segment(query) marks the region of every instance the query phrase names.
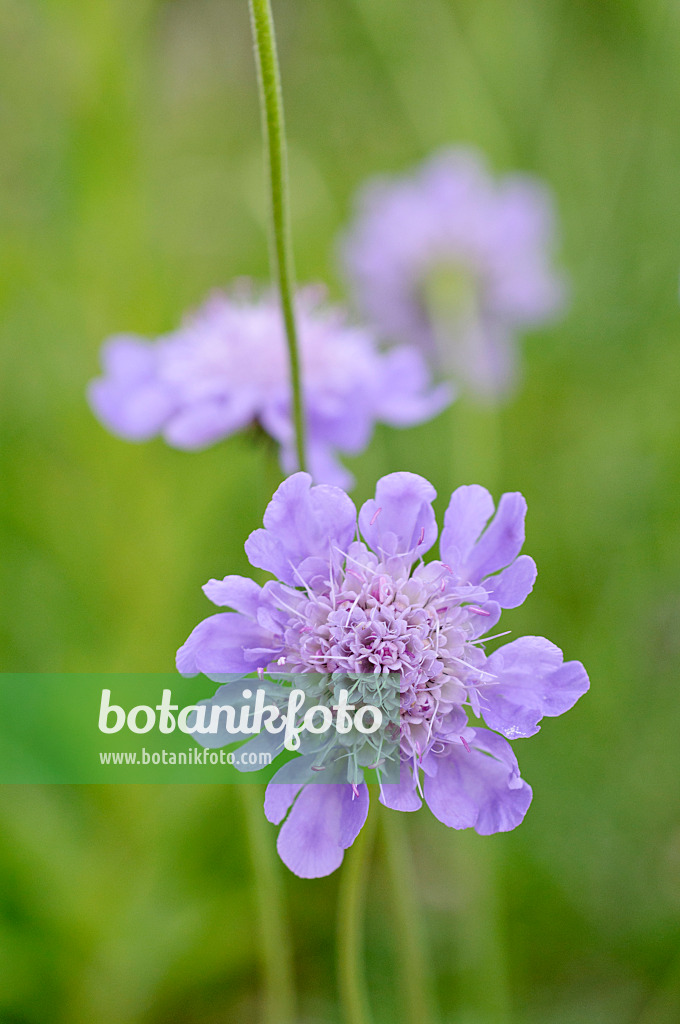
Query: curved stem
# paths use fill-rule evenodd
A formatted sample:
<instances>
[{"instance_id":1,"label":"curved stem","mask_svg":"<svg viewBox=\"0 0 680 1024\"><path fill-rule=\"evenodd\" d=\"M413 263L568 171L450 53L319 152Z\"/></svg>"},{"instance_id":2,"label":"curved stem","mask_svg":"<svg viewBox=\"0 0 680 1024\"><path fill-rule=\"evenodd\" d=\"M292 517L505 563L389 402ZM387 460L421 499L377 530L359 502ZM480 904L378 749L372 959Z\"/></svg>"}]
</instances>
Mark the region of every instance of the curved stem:
<instances>
[{"instance_id":1,"label":"curved stem","mask_svg":"<svg viewBox=\"0 0 680 1024\"><path fill-rule=\"evenodd\" d=\"M413 868L402 813L381 807L381 822L386 863L393 893L392 903L395 915L401 962L399 971L404 999L404 1020L412 1024L431 1024L433 1017L431 984L428 976L426 951L424 945L422 919L419 909Z\"/></svg>"},{"instance_id":2,"label":"curved stem","mask_svg":"<svg viewBox=\"0 0 680 1024\"><path fill-rule=\"evenodd\" d=\"M246 824L255 880L254 888L260 927L262 965L265 993L264 1024L293 1024L295 1017L295 1003L290 938L286 925L277 859L262 809L262 787L251 783L244 783L236 787L240 796Z\"/></svg>"},{"instance_id":3,"label":"curved stem","mask_svg":"<svg viewBox=\"0 0 680 1024\"><path fill-rule=\"evenodd\" d=\"M273 20L269 0L249 0L252 30L255 48L260 90L260 99L268 165L271 203L272 243L272 263L279 290L289 357L292 394L292 416L298 465L301 470L305 470L305 433L299 349L295 319L294 302L295 280L290 231L286 148L282 97Z\"/></svg>"},{"instance_id":4,"label":"curved stem","mask_svg":"<svg viewBox=\"0 0 680 1024\"><path fill-rule=\"evenodd\" d=\"M368 862L374 841L376 814L369 811L367 821L353 846L345 856L338 897L338 929L337 940L338 962L338 980L341 1003L346 1024L373 1024L366 988L364 969L365 963L362 951L363 943L363 923Z\"/></svg>"}]
</instances>

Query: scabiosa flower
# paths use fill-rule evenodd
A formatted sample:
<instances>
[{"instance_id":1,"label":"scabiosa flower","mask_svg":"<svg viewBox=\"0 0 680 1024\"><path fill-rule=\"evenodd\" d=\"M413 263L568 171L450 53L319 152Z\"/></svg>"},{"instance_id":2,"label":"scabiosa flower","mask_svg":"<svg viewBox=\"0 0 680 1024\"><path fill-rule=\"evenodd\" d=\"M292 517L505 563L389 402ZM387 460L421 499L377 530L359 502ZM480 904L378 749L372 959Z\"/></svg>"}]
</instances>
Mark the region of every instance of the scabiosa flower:
<instances>
[{"instance_id":1,"label":"scabiosa flower","mask_svg":"<svg viewBox=\"0 0 680 1024\"><path fill-rule=\"evenodd\" d=\"M279 305L269 294L255 299L246 287L238 294L215 294L176 331L152 342L133 336L114 336L103 347L104 376L91 382L88 398L95 413L108 429L128 440L142 441L161 434L170 445L187 450L201 449L255 422L281 445L281 464L286 473L296 468L291 411L288 358ZM440 385L431 388L429 370L420 352L411 345L381 352L371 330L349 324L340 309L322 305L323 290L312 287L299 292L297 306L310 468L316 481L348 486L352 478L336 458L336 451L354 455L365 449L376 421L403 427L429 419L451 401L451 390Z\"/></svg>"},{"instance_id":2,"label":"scabiosa flower","mask_svg":"<svg viewBox=\"0 0 680 1024\"><path fill-rule=\"evenodd\" d=\"M517 760L507 740L534 735L543 716L563 714L588 689L588 678L580 662L563 662L561 651L546 639L530 636L514 640L487 656L484 649L504 609L519 606L533 587L536 571L532 558L521 554L526 506L521 494L504 494L495 513L491 495L481 486L459 487L451 497L440 540L440 558L426 563L423 558L437 540L433 487L420 476L402 471L383 477L359 513L346 493L332 486L311 486L309 474L298 473L281 483L265 513L264 526L250 535L244 547L251 563L276 577L262 586L238 575L210 581L203 589L215 604L235 609L206 618L193 631L176 656L179 671L187 676L202 673L221 683L238 673L311 673L317 696L325 691L331 707L343 679L376 681L362 697L388 710L394 695L386 681L395 679L399 694L397 758L400 766L399 781L382 784L380 800L389 807L406 812L420 808L423 797L436 817L452 828L474 828L480 835L509 830L521 822L531 801L531 789L520 777ZM368 809L368 790L352 763L336 747L309 754L300 775L294 759L278 771L267 788L264 813L272 823L283 823L278 840L279 854L292 871L306 878L333 872L362 828ZM283 748L281 737L263 732L250 743L275 755ZM319 785L319 771L329 756L331 775ZM234 740L222 735L209 745L221 745ZM212 700L217 703L225 698L222 687Z\"/></svg>"},{"instance_id":3,"label":"scabiosa flower","mask_svg":"<svg viewBox=\"0 0 680 1024\"><path fill-rule=\"evenodd\" d=\"M564 286L550 259L554 230L552 198L543 184L527 175L507 175L494 182L481 158L465 148L452 148L435 155L410 176L373 180L359 194L356 217L342 243L342 260L359 308L387 338L418 340L431 359L470 389L489 399L510 392L516 375L516 334L550 319L563 303Z\"/></svg>"}]
</instances>

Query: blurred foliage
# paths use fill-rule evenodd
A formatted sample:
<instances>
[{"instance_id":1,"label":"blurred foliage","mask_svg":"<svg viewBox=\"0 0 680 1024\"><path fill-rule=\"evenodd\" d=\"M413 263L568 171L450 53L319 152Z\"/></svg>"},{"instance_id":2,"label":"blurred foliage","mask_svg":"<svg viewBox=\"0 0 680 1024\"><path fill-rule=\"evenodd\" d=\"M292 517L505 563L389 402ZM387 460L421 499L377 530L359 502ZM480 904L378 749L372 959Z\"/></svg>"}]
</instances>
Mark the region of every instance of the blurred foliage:
<instances>
[{"instance_id":1,"label":"blurred foliage","mask_svg":"<svg viewBox=\"0 0 680 1024\"><path fill-rule=\"evenodd\" d=\"M359 502L369 495L377 475L405 467L430 477L443 497L474 474L500 489L521 489L529 502L527 549L540 565L535 594L504 628L548 636L589 668L593 690L572 712L515 749L536 796L526 821L515 833L482 841L449 832L424 812L407 820L443 1021L500 1024L485 998L484 943L464 928L490 898L473 871L492 852L497 880L492 912L517 1024L672 1024L680 1019L680 692L678 681L680 594L680 315L677 286L680 257L680 8L662 0L275 0L287 109L297 270L301 280L322 279L340 296L333 246L357 186L370 174L404 169L442 145L461 140L482 147L494 168L534 170L554 187L562 221L562 260L573 281L571 310L561 325L526 339L523 391L500 415L500 449L493 481L476 472L478 412L466 405L411 433L379 432L367 454L354 461ZM103 432L82 397L105 335L122 330L152 335L170 328L211 289L243 274L267 279L267 247L260 133L246 0L2 0L0 278L2 353L2 667L7 671L170 670L176 648L209 607L199 588L208 577L247 570L242 541L260 520L269 487L268 452L247 436L189 456L156 443L129 446ZM0 1020L9 1024L207 1024L260 1019L255 887L238 794L227 787L7 787L0 795ZM332 953L337 878L303 883L283 870L303 1022L338 1021ZM379 1021L398 1019L389 906L378 847L369 899L368 964Z\"/></svg>"}]
</instances>

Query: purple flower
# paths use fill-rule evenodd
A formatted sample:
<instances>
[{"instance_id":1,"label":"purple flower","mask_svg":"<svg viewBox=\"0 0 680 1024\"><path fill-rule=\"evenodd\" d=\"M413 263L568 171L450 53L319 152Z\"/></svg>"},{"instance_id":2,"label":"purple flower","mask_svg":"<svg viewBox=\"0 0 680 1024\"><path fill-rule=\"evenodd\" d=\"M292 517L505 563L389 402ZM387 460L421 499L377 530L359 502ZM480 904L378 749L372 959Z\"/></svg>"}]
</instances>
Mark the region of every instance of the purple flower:
<instances>
[{"instance_id":1,"label":"purple flower","mask_svg":"<svg viewBox=\"0 0 680 1024\"><path fill-rule=\"evenodd\" d=\"M291 416L288 358L278 304L269 296L254 299L246 293L239 296L215 295L176 331L152 342L133 336L112 337L104 346L102 356L104 375L90 383L89 398L94 412L108 429L128 440L143 441L161 434L170 445L187 450L202 449L255 422L280 443L282 468L288 473L296 468ZM432 387L425 360L416 348L409 346L382 352L371 331L347 323L339 309L322 306L320 289L307 288L298 295L298 320L308 436L308 459L315 480L348 486L352 477L337 460L336 451L354 455L365 449L377 420L396 426L410 426L436 415L452 398L449 387Z\"/></svg>"},{"instance_id":2,"label":"purple flower","mask_svg":"<svg viewBox=\"0 0 680 1024\"><path fill-rule=\"evenodd\" d=\"M360 193L356 217L342 244L342 259L359 308L387 339L418 341L432 360L470 389L486 397L497 397L511 390L516 374L516 333L547 321L563 305L564 285L549 258L554 234L552 198L544 185L530 176L506 175L495 183L480 157L464 148L451 148L429 159L411 176L371 181Z\"/></svg>"},{"instance_id":3,"label":"purple flower","mask_svg":"<svg viewBox=\"0 0 680 1024\"><path fill-rule=\"evenodd\" d=\"M384 476L358 514L349 496L335 486L312 486L309 474L298 473L281 483L265 513L264 528L252 532L245 545L250 562L275 577L263 586L236 575L206 583L205 592L215 604L233 609L202 620L178 652L176 665L183 675L202 673L221 683L242 672L311 674L318 694L325 692L331 706L340 680L361 678L376 681L368 697L390 702L388 680L396 679L399 692L396 754L400 768L399 781L381 784L381 802L403 812L420 808L423 798L443 824L487 834L512 829L522 821L531 800L531 789L520 777L517 760L507 740L534 735L542 718L563 713L588 689L588 678L580 662L564 662L560 650L542 637L522 637L486 656L484 639L494 632L502 609L520 606L533 587L536 571L532 558L519 554L524 540L525 501L519 493L504 494L495 513L491 496L482 486L462 486L452 494L440 539L440 559L422 560L437 540L433 487L419 475L403 472ZM335 759L326 784L317 784L319 759L312 753L283 765L269 784L264 807L269 821L283 823L278 840L279 854L292 871L306 878L333 872L362 827L368 810L368 790L361 778L336 773L345 763ZM280 736L262 733L251 742L276 754L283 748ZM212 700L224 700L223 686Z\"/></svg>"}]
</instances>

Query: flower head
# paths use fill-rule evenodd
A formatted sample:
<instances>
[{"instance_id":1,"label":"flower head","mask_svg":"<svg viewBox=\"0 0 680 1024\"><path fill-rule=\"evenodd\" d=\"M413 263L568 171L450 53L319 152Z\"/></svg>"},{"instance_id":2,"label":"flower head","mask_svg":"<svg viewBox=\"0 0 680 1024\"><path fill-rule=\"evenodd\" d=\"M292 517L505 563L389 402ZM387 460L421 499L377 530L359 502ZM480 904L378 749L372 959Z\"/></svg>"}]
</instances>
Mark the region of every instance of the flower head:
<instances>
[{"instance_id":1,"label":"flower head","mask_svg":"<svg viewBox=\"0 0 680 1024\"><path fill-rule=\"evenodd\" d=\"M151 342L132 336L115 336L105 344L102 355L104 375L90 383L89 396L93 410L108 429L128 440L143 441L160 434L174 447L191 450L202 449L255 422L281 445L281 463L286 473L296 469L291 411L288 358L279 306L270 295L258 299L245 295L214 295L176 331ZM366 447L376 421L404 427L430 418L450 402L450 390L443 386L431 387L427 365L417 348L405 346L383 353L370 330L349 324L339 309L323 306L319 289L307 288L298 295L299 334L308 435L308 460L315 480L347 485L352 479L336 458L336 451L355 455Z\"/></svg>"},{"instance_id":2,"label":"flower head","mask_svg":"<svg viewBox=\"0 0 680 1024\"><path fill-rule=\"evenodd\" d=\"M386 338L417 340L435 362L480 395L495 397L510 391L515 375L515 334L549 319L562 305L564 286L550 259L554 219L551 198L544 184L527 176L508 175L495 182L479 157L466 149L452 148L436 155L407 177L371 181L360 194L356 217L342 243L343 262L359 308Z\"/></svg>"},{"instance_id":3,"label":"flower head","mask_svg":"<svg viewBox=\"0 0 680 1024\"><path fill-rule=\"evenodd\" d=\"M532 589L536 573L533 559L519 553L524 539L525 502L520 494L504 494L495 513L491 496L482 486L463 486L452 494L440 539L440 558L424 562L439 533L432 506L436 491L420 476L404 472L384 476L358 514L349 496L334 486L312 486L308 474L298 473L281 483L266 511L263 525L245 543L250 562L275 577L262 587L239 575L211 581L203 588L212 602L235 610L210 616L198 625L177 654L178 671L188 676L201 672L221 683L234 674L288 672L311 677L317 697L333 707L339 685L348 686L356 699L382 707L398 724L393 745L386 741L384 756L398 759L398 781L381 784L381 802L396 810L417 810L424 800L444 824L485 834L512 829L522 821L531 800L531 789L520 777L517 760L507 740L536 734L542 717L564 713L588 688L588 678L580 662L564 663L560 650L542 637L522 637L486 656L484 642L494 631L502 610L520 605ZM280 768L268 787L264 812L275 824L284 820L277 845L283 861L297 874L311 878L334 871L361 828L368 810L368 791L361 772L371 764L330 740ZM284 746L280 736L263 733L250 742L276 755ZM233 740L223 735L211 742L220 746ZM320 786L319 770L331 769ZM224 686L212 700L225 700Z\"/></svg>"}]
</instances>

